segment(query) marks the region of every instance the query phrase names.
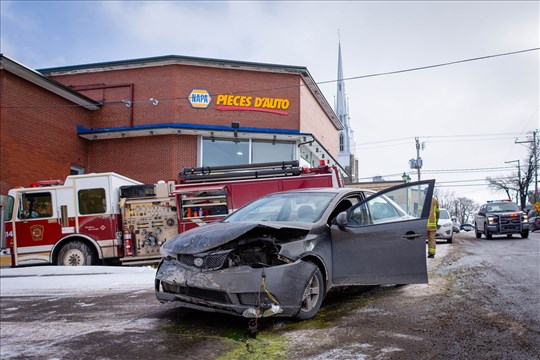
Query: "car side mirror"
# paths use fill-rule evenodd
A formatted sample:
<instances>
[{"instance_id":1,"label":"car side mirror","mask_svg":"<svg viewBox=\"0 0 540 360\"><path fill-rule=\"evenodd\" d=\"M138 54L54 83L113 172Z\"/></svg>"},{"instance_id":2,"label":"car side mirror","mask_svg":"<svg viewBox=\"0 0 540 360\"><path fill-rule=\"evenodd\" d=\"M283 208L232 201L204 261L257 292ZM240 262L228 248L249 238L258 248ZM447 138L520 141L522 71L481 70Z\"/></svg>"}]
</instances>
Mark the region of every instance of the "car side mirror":
<instances>
[{"instance_id":1,"label":"car side mirror","mask_svg":"<svg viewBox=\"0 0 540 360\"><path fill-rule=\"evenodd\" d=\"M346 226L347 224L347 212L340 212L336 217L336 223L340 226Z\"/></svg>"}]
</instances>

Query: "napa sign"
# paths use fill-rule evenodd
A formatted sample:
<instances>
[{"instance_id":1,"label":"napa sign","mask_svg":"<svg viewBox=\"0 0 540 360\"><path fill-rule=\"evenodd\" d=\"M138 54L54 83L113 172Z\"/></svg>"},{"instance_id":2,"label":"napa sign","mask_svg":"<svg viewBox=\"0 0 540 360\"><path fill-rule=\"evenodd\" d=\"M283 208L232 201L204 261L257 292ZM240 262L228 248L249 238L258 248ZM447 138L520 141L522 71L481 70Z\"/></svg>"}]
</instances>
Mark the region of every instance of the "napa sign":
<instances>
[{"instance_id":1,"label":"napa sign","mask_svg":"<svg viewBox=\"0 0 540 360\"><path fill-rule=\"evenodd\" d=\"M193 108L205 109L208 108L212 100L212 98L208 91L204 89L193 89L189 95L188 99L190 103Z\"/></svg>"},{"instance_id":2,"label":"napa sign","mask_svg":"<svg viewBox=\"0 0 540 360\"><path fill-rule=\"evenodd\" d=\"M291 102L288 99L263 97L245 96L226 94L220 94L216 96L216 109L223 111L255 111L273 113L281 115L288 115L288 110Z\"/></svg>"}]
</instances>

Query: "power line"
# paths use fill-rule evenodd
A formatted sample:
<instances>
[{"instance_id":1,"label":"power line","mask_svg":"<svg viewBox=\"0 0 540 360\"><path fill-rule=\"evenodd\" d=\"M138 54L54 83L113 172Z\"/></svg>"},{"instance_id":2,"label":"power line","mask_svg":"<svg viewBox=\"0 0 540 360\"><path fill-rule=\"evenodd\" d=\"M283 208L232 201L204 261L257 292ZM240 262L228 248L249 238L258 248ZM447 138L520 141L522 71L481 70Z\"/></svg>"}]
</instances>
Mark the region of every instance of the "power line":
<instances>
[{"instance_id":1,"label":"power line","mask_svg":"<svg viewBox=\"0 0 540 360\"><path fill-rule=\"evenodd\" d=\"M421 70L452 65L468 62L483 60L496 57L512 55L533 51L539 50L540 48L533 48L511 52L485 56L467 59L444 63L426 66L407 69L388 72L372 74L353 77L342 79L345 80L353 80L371 77L390 75ZM316 84L321 84L334 82L338 80L330 80L332 81L320 82Z\"/></svg>"},{"instance_id":2,"label":"power line","mask_svg":"<svg viewBox=\"0 0 540 360\"><path fill-rule=\"evenodd\" d=\"M478 141L495 141L500 140L515 139L515 137L520 135L520 133L508 133L504 134L493 134L471 135L469 134L461 135L428 136L420 137L421 138L433 139L444 138L440 140L428 140L425 142L432 143L459 142ZM384 140L355 144L354 149L365 149L409 145L413 137L404 138ZM465 138L469 137L469 139L459 139L463 137ZM375 146L368 146L373 144L379 144ZM499 137L489 137L491 136L501 136Z\"/></svg>"},{"instance_id":3,"label":"power line","mask_svg":"<svg viewBox=\"0 0 540 360\"><path fill-rule=\"evenodd\" d=\"M498 57L512 55L534 51L540 50L538 47L528 49L479 57L460 60L432 65L393 71L387 72L364 75L346 78L341 80L345 81L361 79L372 77L391 75L408 72L423 70L440 67L453 65L468 62L483 60ZM240 94L248 94L256 92L281 90L295 88L299 88L308 85L301 84L299 85L278 87L239 91L233 93ZM81 106L74 103L74 105L48 105L26 106L0 106L0 108L31 108L68 107ZM161 102L162 101L189 100L189 96L187 97L167 98L157 99ZM124 104L125 99L123 100L106 101L100 102L104 105L109 104ZM314 82L315 85L339 82L340 80L338 79L318 82ZM130 100L131 105L138 103L147 103L149 100ZM217 94L210 94L211 96L215 96Z\"/></svg>"}]
</instances>

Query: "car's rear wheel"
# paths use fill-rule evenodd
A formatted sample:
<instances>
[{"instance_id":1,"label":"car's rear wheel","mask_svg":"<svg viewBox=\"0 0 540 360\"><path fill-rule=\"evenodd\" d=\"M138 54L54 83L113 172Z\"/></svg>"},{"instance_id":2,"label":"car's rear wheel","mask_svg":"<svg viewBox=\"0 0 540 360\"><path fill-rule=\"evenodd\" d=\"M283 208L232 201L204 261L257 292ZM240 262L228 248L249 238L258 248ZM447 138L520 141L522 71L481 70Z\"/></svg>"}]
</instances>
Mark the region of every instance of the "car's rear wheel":
<instances>
[{"instance_id":1,"label":"car's rear wheel","mask_svg":"<svg viewBox=\"0 0 540 360\"><path fill-rule=\"evenodd\" d=\"M63 246L60 251L58 257L57 265L70 266L78 266L93 265L95 261L95 256L94 254L88 245L80 241L72 241Z\"/></svg>"},{"instance_id":2,"label":"car's rear wheel","mask_svg":"<svg viewBox=\"0 0 540 360\"><path fill-rule=\"evenodd\" d=\"M488 230L487 225L484 225L484 234L487 240L488 239L492 239L492 235Z\"/></svg>"},{"instance_id":3,"label":"car's rear wheel","mask_svg":"<svg viewBox=\"0 0 540 360\"><path fill-rule=\"evenodd\" d=\"M319 310L321 306L324 295L324 286L323 277L321 272L318 266L315 271L311 276L305 289L303 294L301 307L300 310L296 316L297 319L302 320L306 320L314 317Z\"/></svg>"},{"instance_id":4,"label":"car's rear wheel","mask_svg":"<svg viewBox=\"0 0 540 360\"><path fill-rule=\"evenodd\" d=\"M477 239L481 238L482 233L478 231L477 226L475 223L474 227L476 238L479 238Z\"/></svg>"},{"instance_id":5,"label":"car's rear wheel","mask_svg":"<svg viewBox=\"0 0 540 360\"><path fill-rule=\"evenodd\" d=\"M521 237L524 238L528 238L529 234L529 230L523 230L521 233Z\"/></svg>"}]
</instances>

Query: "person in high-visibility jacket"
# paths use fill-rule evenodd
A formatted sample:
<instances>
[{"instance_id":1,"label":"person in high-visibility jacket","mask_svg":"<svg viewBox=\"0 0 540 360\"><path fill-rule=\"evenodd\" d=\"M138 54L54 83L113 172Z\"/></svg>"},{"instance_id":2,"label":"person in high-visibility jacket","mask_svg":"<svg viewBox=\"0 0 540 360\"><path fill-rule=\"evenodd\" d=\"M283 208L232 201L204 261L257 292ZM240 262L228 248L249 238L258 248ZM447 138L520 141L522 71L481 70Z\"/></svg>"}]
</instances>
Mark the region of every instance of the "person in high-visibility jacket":
<instances>
[{"instance_id":1,"label":"person in high-visibility jacket","mask_svg":"<svg viewBox=\"0 0 540 360\"><path fill-rule=\"evenodd\" d=\"M432 198L429 216L427 226L428 253L428 258L434 258L436 251L436 239L435 237L437 229L437 224L440 216L439 205L438 201L434 195Z\"/></svg>"}]
</instances>

